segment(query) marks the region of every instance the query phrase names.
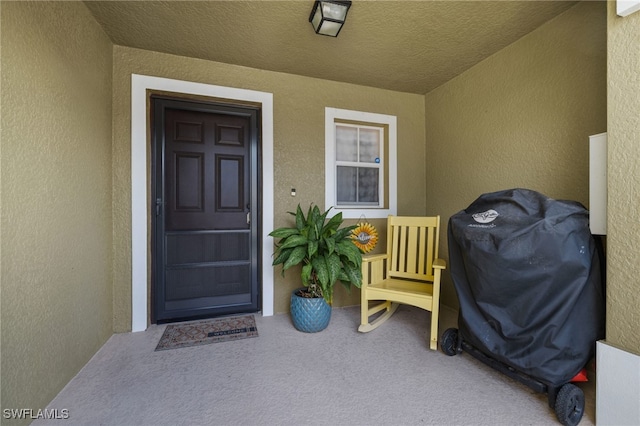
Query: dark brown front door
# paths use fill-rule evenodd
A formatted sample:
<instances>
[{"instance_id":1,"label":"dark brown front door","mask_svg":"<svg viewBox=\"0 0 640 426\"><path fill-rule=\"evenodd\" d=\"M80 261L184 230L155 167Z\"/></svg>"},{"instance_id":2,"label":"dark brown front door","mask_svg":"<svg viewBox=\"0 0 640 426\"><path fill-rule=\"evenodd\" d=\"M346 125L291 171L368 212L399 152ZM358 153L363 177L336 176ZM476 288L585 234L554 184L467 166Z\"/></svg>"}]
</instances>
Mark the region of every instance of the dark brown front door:
<instances>
[{"instance_id":1,"label":"dark brown front door","mask_svg":"<svg viewBox=\"0 0 640 426\"><path fill-rule=\"evenodd\" d=\"M258 218L258 151L257 110L159 98L153 98L154 116L154 183L155 223L153 260L154 266L154 318L155 322L236 313L258 311Z\"/></svg>"}]
</instances>

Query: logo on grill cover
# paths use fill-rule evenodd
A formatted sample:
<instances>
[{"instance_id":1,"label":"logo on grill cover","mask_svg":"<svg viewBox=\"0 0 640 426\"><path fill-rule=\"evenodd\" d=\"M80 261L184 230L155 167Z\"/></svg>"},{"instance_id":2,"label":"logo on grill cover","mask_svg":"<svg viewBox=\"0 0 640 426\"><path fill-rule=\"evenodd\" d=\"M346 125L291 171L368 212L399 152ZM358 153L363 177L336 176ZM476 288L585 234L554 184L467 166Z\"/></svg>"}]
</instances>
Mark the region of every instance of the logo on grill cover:
<instances>
[{"instance_id":1,"label":"logo on grill cover","mask_svg":"<svg viewBox=\"0 0 640 426\"><path fill-rule=\"evenodd\" d=\"M499 216L498 212L492 209L486 211L481 213L477 213L472 215L473 218L476 222L484 224L492 222Z\"/></svg>"}]
</instances>

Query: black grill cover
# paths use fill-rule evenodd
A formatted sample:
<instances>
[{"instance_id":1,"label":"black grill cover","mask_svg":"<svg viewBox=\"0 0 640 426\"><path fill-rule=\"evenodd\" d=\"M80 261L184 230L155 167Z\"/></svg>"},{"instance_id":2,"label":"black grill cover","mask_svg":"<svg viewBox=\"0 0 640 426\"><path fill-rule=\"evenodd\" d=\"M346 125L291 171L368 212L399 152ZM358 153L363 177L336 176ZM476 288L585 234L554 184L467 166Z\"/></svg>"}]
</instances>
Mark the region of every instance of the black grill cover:
<instances>
[{"instance_id":1,"label":"black grill cover","mask_svg":"<svg viewBox=\"0 0 640 426\"><path fill-rule=\"evenodd\" d=\"M483 353L515 369L549 385L558 386L568 382L588 363L595 353L595 341L604 338L604 296L599 251L590 232L588 211L578 202L554 200L534 191L523 189L512 189L482 195L466 209L452 216L449 221L448 234L450 271L460 304L459 329L460 336Z\"/></svg>"}]
</instances>

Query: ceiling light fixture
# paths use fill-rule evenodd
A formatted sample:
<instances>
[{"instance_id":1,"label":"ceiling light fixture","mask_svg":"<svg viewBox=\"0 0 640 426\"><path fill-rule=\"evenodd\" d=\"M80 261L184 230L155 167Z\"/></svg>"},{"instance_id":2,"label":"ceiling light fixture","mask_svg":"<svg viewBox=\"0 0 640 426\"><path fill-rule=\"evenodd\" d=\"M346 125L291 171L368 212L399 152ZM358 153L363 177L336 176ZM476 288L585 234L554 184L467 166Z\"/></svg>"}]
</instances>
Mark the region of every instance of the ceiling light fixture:
<instances>
[{"instance_id":1,"label":"ceiling light fixture","mask_svg":"<svg viewBox=\"0 0 640 426\"><path fill-rule=\"evenodd\" d=\"M317 0L314 4L312 11L309 18L309 22L311 22L315 32L322 35L337 37L346 19L347 12L351 5L352 1L329 1Z\"/></svg>"}]
</instances>

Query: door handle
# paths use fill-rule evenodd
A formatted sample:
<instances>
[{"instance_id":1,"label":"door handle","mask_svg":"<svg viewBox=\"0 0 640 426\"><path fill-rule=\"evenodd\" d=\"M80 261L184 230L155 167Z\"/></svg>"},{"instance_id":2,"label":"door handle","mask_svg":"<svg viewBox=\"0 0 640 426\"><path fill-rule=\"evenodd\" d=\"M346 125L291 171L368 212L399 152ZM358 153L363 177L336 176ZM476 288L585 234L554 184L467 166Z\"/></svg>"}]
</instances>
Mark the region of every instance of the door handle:
<instances>
[{"instance_id":1,"label":"door handle","mask_svg":"<svg viewBox=\"0 0 640 426\"><path fill-rule=\"evenodd\" d=\"M248 212L247 211L246 220L246 221L249 226L251 221L250 214L252 213Z\"/></svg>"}]
</instances>

